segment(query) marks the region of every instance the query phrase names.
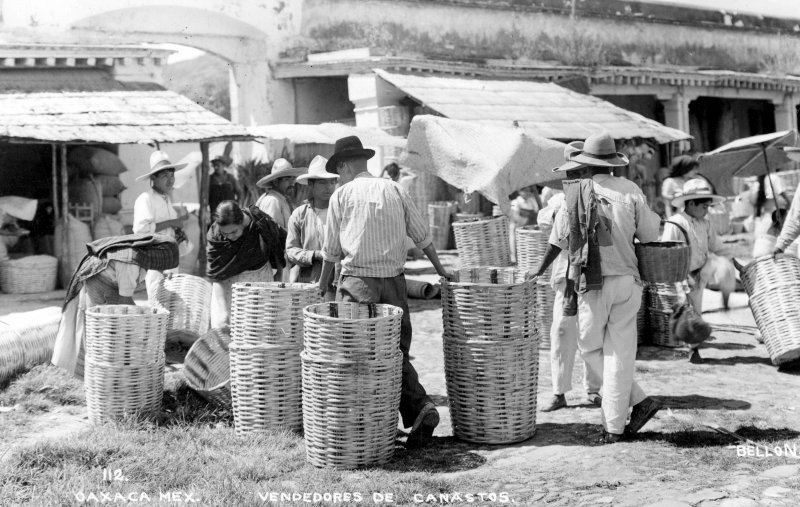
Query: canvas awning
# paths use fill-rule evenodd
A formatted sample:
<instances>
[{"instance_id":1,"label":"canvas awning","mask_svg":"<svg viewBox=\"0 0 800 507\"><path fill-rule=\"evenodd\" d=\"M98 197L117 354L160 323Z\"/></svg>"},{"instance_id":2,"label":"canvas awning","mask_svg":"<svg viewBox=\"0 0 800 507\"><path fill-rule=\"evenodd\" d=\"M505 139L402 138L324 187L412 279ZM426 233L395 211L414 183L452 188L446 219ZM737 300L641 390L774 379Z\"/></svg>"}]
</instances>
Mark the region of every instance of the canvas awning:
<instances>
[{"instance_id":1,"label":"canvas awning","mask_svg":"<svg viewBox=\"0 0 800 507\"><path fill-rule=\"evenodd\" d=\"M594 133L605 130L616 139L646 138L662 144L670 142L691 139L690 135L614 105L599 98L578 93L552 83L511 80L497 80L445 76L423 73L401 73L375 69L378 76L435 112L449 118L490 126L509 127L515 124L536 135L550 139L569 141L585 138Z\"/></svg>"},{"instance_id":2,"label":"canvas awning","mask_svg":"<svg viewBox=\"0 0 800 507\"><path fill-rule=\"evenodd\" d=\"M80 91L15 93L0 93L0 142L23 143L73 143L77 144L96 143L121 144L231 141L244 141L254 139L244 126L235 124L211 112L184 96L168 90L114 90L110 91Z\"/></svg>"},{"instance_id":3,"label":"canvas awning","mask_svg":"<svg viewBox=\"0 0 800 507\"><path fill-rule=\"evenodd\" d=\"M339 123L323 123L318 125L312 124L278 124L249 127L249 132L257 137L288 141L297 144L335 144L336 140L345 137L354 135L359 137L364 145L400 148L404 148L406 143L405 138L391 135L378 128L362 127L357 127Z\"/></svg>"}]
</instances>

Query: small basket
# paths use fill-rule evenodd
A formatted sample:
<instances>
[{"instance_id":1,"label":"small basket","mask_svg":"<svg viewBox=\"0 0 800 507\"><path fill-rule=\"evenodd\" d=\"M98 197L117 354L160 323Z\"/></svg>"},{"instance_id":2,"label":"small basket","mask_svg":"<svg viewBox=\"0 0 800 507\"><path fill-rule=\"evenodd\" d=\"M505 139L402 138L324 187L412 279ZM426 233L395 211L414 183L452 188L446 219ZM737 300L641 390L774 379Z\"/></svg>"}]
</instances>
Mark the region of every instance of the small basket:
<instances>
[{"instance_id":1,"label":"small basket","mask_svg":"<svg viewBox=\"0 0 800 507\"><path fill-rule=\"evenodd\" d=\"M679 286L674 283L659 283L647 285L642 300L646 303L647 327L652 345L674 348L684 346L683 342L676 339L670 334L670 320L676 304L680 301Z\"/></svg>"},{"instance_id":2,"label":"small basket","mask_svg":"<svg viewBox=\"0 0 800 507\"><path fill-rule=\"evenodd\" d=\"M457 336L463 339L474 339L500 341L507 339L516 339L520 336L536 337L537 291L536 283L532 280L525 280L526 271L513 268L468 268L455 271L453 280L442 279L442 305L444 333L451 336Z\"/></svg>"},{"instance_id":3,"label":"small basket","mask_svg":"<svg viewBox=\"0 0 800 507\"><path fill-rule=\"evenodd\" d=\"M532 225L515 228L515 237L517 266L519 269L532 270L537 269L548 247L550 232L535 225ZM543 274L541 278L549 280L551 276L552 268L551 264Z\"/></svg>"},{"instance_id":4,"label":"small basket","mask_svg":"<svg viewBox=\"0 0 800 507\"><path fill-rule=\"evenodd\" d=\"M781 365L800 358L800 313L796 310L800 297L800 259L792 256L782 255L773 260L772 256L758 258L741 269L741 278L745 289L749 297L749 304L773 365Z\"/></svg>"},{"instance_id":5,"label":"small basket","mask_svg":"<svg viewBox=\"0 0 800 507\"><path fill-rule=\"evenodd\" d=\"M638 260L638 267L642 280L651 283L671 283L680 282L686 279L689 273L690 257L690 248L687 242L665 242L635 243L635 253Z\"/></svg>"},{"instance_id":6,"label":"small basket","mask_svg":"<svg viewBox=\"0 0 800 507\"><path fill-rule=\"evenodd\" d=\"M428 203L429 226L449 227L458 208L458 203L454 201L437 201Z\"/></svg>"},{"instance_id":7,"label":"small basket","mask_svg":"<svg viewBox=\"0 0 800 507\"><path fill-rule=\"evenodd\" d=\"M46 292L54 290L56 285L58 268L58 258L47 255L35 255L0 261L0 288L3 292L11 294L24 294Z\"/></svg>"},{"instance_id":8,"label":"small basket","mask_svg":"<svg viewBox=\"0 0 800 507\"><path fill-rule=\"evenodd\" d=\"M307 351L302 353L302 405L307 461L315 466L343 469L386 464L394 453L400 400L403 353L396 349L390 356L368 361L336 361L311 355Z\"/></svg>"},{"instance_id":9,"label":"small basket","mask_svg":"<svg viewBox=\"0 0 800 507\"><path fill-rule=\"evenodd\" d=\"M400 330L403 310L395 306L384 304L362 304L351 302L331 302L309 305L303 309L304 321L304 350L310 357L333 360L350 361L382 360L387 357L393 357L400 345Z\"/></svg>"},{"instance_id":10,"label":"small basket","mask_svg":"<svg viewBox=\"0 0 800 507\"><path fill-rule=\"evenodd\" d=\"M189 350L184 360L183 374L189 387L211 403L222 408L228 409L232 408L232 400L230 388L230 359L229 346L231 339L226 328L224 329L214 328L197 340Z\"/></svg>"},{"instance_id":11,"label":"small basket","mask_svg":"<svg viewBox=\"0 0 800 507\"><path fill-rule=\"evenodd\" d=\"M163 396L164 368L164 354L157 360L136 365L120 366L120 364L94 361L88 354L85 363L85 384L86 402L90 421L94 424L130 417L144 418L156 415L160 409Z\"/></svg>"},{"instance_id":12,"label":"small basket","mask_svg":"<svg viewBox=\"0 0 800 507\"><path fill-rule=\"evenodd\" d=\"M204 335L210 327L211 285L207 280L196 276L185 274L174 274L170 273L162 277L157 284L154 296L150 301L151 306L160 305L170 312L167 324L167 331L177 330L192 333L196 336Z\"/></svg>"},{"instance_id":13,"label":"small basket","mask_svg":"<svg viewBox=\"0 0 800 507\"><path fill-rule=\"evenodd\" d=\"M97 305L86 310L86 337L85 342L86 356L96 362L111 363L121 366L148 364L155 361L164 354L168 313L164 308L132 305Z\"/></svg>"},{"instance_id":14,"label":"small basket","mask_svg":"<svg viewBox=\"0 0 800 507\"><path fill-rule=\"evenodd\" d=\"M283 346L264 344L251 344L232 341L230 345L230 381L235 430L237 435L242 436L252 432L284 430L300 431L302 427L300 346Z\"/></svg>"},{"instance_id":15,"label":"small basket","mask_svg":"<svg viewBox=\"0 0 800 507\"><path fill-rule=\"evenodd\" d=\"M231 309L231 336L233 341L252 345L265 344L301 347L303 342L303 308L320 300L318 285L313 283L253 282L234 283L232 288Z\"/></svg>"},{"instance_id":16,"label":"small basket","mask_svg":"<svg viewBox=\"0 0 800 507\"><path fill-rule=\"evenodd\" d=\"M648 327L652 344L658 346L674 348L681 347L684 343L673 338L670 332L670 320L672 315L672 311L664 311L652 308L648 308L647 313Z\"/></svg>"},{"instance_id":17,"label":"small basket","mask_svg":"<svg viewBox=\"0 0 800 507\"><path fill-rule=\"evenodd\" d=\"M540 349L549 349L551 345L551 340L550 335L553 319L553 314L555 299L555 292L548 282L538 281L536 285L536 328L538 332Z\"/></svg>"},{"instance_id":18,"label":"small basket","mask_svg":"<svg viewBox=\"0 0 800 507\"><path fill-rule=\"evenodd\" d=\"M483 340L464 340L445 331L443 342L447 391L454 437L471 442L489 444L505 444L526 440L535 434L537 392L539 361L536 336L520 336L499 341Z\"/></svg>"},{"instance_id":19,"label":"small basket","mask_svg":"<svg viewBox=\"0 0 800 507\"><path fill-rule=\"evenodd\" d=\"M497 266L510 266L510 250L508 234L508 222L504 217L485 218L454 222L453 226L459 258L462 267Z\"/></svg>"}]
</instances>

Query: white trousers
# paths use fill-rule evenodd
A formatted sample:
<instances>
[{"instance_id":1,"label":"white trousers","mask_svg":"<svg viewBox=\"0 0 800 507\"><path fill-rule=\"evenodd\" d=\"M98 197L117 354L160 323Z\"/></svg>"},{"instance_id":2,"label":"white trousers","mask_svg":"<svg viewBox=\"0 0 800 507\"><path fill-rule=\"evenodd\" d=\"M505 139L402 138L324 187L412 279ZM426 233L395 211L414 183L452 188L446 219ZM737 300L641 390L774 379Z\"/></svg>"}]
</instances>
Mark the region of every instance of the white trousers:
<instances>
[{"instance_id":1,"label":"white trousers","mask_svg":"<svg viewBox=\"0 0 800 507\"><path fill-rule=\"evenodd\" d=\"M563 304L566 282L563 280L556 285L555 290L552 325L550 331L550 356L553 393L557 395L569 392L572 388L572 376L576 352L578 348L578 316L563 316ZM599 393L602 383L601 375L585 366L584 370L583 383L586 393Z\"/></svg>"},{"instance_id":2,"label":"white trousers","mask_svg":"<svg viewBox=\"0 0 800 507\"><path fill-rule=\"evenodd\" d=\"M602 290L590 291L579 295L579 341L578 345L587 367L602 378L602 423L608 433L623 434L629 407L645 399L646 395L633 379L637 347L637 333L636 318L642 299L642 286L640 281L632 276L604 276Z\"/></svg>"}]
</instances>

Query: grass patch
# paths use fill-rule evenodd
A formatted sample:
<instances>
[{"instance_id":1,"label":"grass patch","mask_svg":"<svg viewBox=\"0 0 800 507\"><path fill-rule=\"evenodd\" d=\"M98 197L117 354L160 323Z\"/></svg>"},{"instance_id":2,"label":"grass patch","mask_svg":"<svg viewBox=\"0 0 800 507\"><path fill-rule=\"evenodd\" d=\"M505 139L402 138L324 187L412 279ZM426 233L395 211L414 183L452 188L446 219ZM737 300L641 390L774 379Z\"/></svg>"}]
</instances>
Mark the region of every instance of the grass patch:
<instances>
[{"instance_id":1,"label":"grass patch","mask_svg":"<svg viewBox=\"0 0 800 507\"><path fill-rule=\"evenodd\" d=\"M28 372L14 379L4 390L0 391L0 406L10 406L19 405L18 409L30 413L42 412L59 405L85 405L85 397L83 383L75 379L59 368L49 364L42 364L33 368Z\"/></svg>"}]
</instances>

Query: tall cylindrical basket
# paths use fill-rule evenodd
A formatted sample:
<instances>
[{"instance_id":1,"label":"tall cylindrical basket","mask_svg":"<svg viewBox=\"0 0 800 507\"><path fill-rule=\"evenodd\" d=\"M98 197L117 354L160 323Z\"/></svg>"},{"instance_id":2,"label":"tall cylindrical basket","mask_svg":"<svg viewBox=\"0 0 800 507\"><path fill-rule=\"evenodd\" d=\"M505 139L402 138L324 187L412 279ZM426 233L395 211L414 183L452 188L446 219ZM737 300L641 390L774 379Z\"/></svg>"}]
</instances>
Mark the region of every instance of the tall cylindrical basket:
<instances>
[{"instance_id":1,"label":"tall cylindrical basket","mask_svg":"<svg viewBox=\"0 0 800 507\"><path fill-rule=\"evenodd\" d=\"M492 217L494 218L475 219L453 222L453 228L461 267L469 267L492 266L506 267L510 265L510 250L508 234L508 220L504 217Z\"/></svg>"},{"instance_id":2,"label":"tall cylindrical basket","mask_svg":"<svg viewBox=\"0 0 800 507\"><path fill-rule=\"evenodd\" d=\"M231 336L233 341L255 345L262 344L303 346L303 308L320 301L318 285L311 283L252 282L241 282L233 284L231 302Z\"/></svg>"},{"instance_id":3,"label":"tall cylindrical basket","mask_svg":"<svg viewBox=\"0 0 800 507\"><path fill-rule=\"evenodd\" d=\"M549 283L544 281L538 280L536 286L536 326L539 337L539 348L544 349L549 349L551 344L550 335L553 319L553 314L555 299L555 292Z\"/></svg>"},{"instance_id":4,"label":"tall cylindrical basket","mask_svg":"<svg viewBox=\"0 0 800 507\"><path fill-rule=\"evenodd\" d=\"M385 464L391 457L394 450L400 399L403 354L399 349L402 310L391 305L346 303L312 304L304 309L305 329L305 349L302 355L303 389L303 418L308 462L318 467L349 468Z\"/></svg>"},{"instance_id":5,"label":"tall cylindrical basket","mask_svg":"<svg viewBox=\"0 0 800 507\"><path fill-rule=\"evenodd\" d=\"M428 204L428 208L429 224L434 245L438 251L450 249L451 228L451 224L453 217L457 210L457 202L453 201L437 201Z\"/></svg>"},{"instance_id":6,"label":"tall cylindrical basket","mask_svg":"<svg viewBox=\"0 0 800 507\"><path fill-rule=\"evenodd\" d=\"M800 313L796 310L800 300L800 259L792 256L782 255L773 260L772 256L762 257L753 261L741 269L741 278L745 289L749 297L749 304L773 364L780 365L800 358Z\"/></svg>"},{"instance_id":7,"label":"tall cylindrical basket","mask_svg":"<svg viewBox=\"0 0 800 507\"><path fill-rule=\"evenodd\" d=\"M161 278L158 282L154 296L150 299L150 306L160 305L169 312L167 331L183 331L191 333L197 337L206 333L210 327L211 289L211 284L203 278L187 274L178 274L170 273Z\"/></svg>"},{"instance_id":8,"label":"tall cylindrical basket","mask_svg":"<svg viewBox=\"0 0 800 507\"><path fill-rule=\"evenodd\" d=\"M670 322L675 306L679 301L679 285L672 283L653 283L646 286L647 298L647 308L646 312L647 318L647 327L652 345L667 347L682 347L684 343L676 339L670 332Z\"/></svg>"},{"instance_id":9,"label":"tall cylindrical basket","mask_svg":"<svg viewBox=\"0 0 800 507\"><path fill-rule=\"evenodd\" d=\"M528 439L535 434L536 400L538 373L538 346L539 336L536 330L536 283L525 279L526 271L509 268L475 268L458 270L452 281L442 280L443 342L447 390L454 437L477 443L510 443Z\"/></svg>"},{"instance_id":10,"label":"tall cylindrical basket","mask_svg":"<svg viewBox=\"0 0 800 507\"><path fill-rule=\"evenodd\" d=\"M148 417L156 414L160 410L163 394L164 368L164 350L168 314L164 309L132 305L99 305L86 310L86 349L85 386L87 406L90 421L95 424L131 416Z\"/></svg>"},{"instance_id":11,"label":"tall cylindrical basket","mask_svg":"<svg viewBox=\"0 0 800 507\"><path fill-rule=\"evenodd\" d=\"M535 225L532 225L515 228L516 253L517 265L518 269L534 270L538 267L543 257L548 245L550 232ZM550 281L552 267L548 267L546 271L542 274L542 279Z\"/></svg>"}]
</instances>

